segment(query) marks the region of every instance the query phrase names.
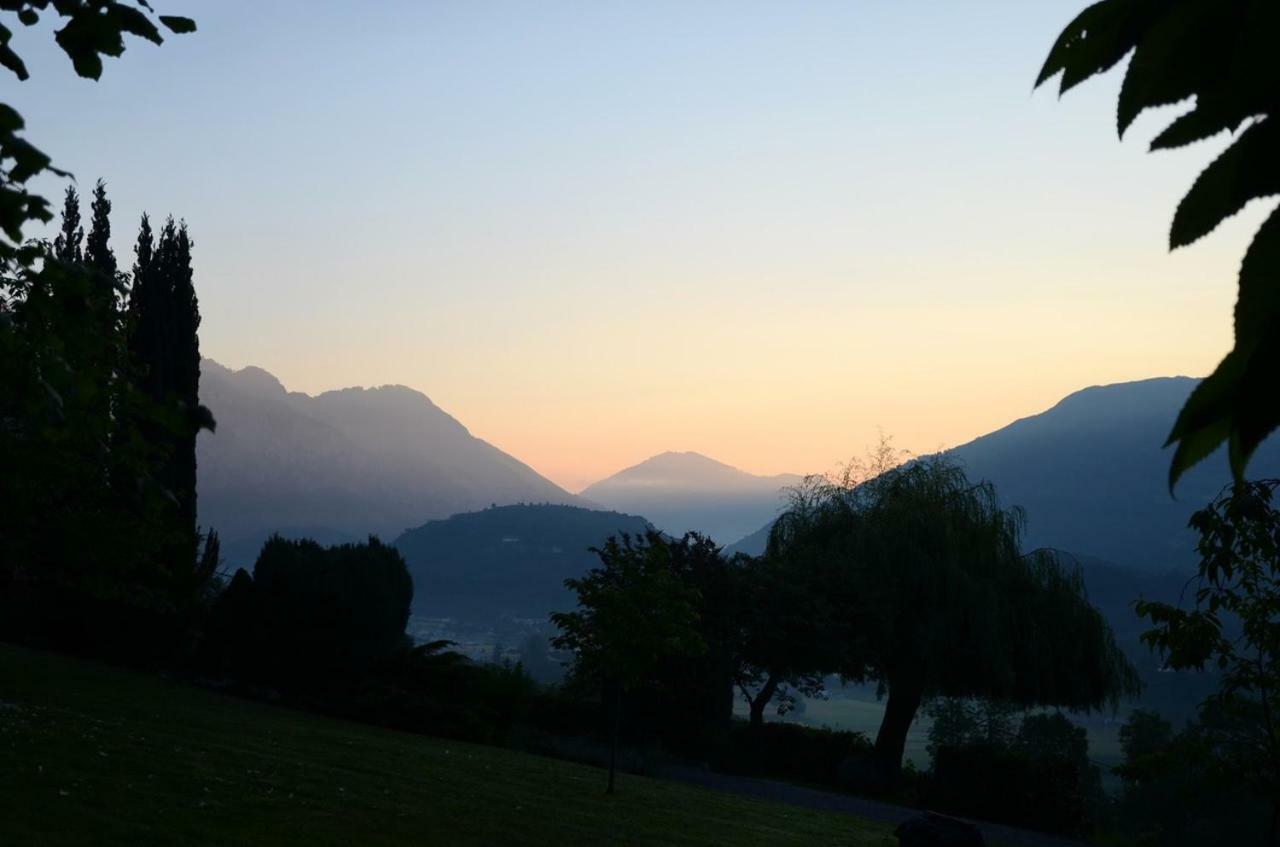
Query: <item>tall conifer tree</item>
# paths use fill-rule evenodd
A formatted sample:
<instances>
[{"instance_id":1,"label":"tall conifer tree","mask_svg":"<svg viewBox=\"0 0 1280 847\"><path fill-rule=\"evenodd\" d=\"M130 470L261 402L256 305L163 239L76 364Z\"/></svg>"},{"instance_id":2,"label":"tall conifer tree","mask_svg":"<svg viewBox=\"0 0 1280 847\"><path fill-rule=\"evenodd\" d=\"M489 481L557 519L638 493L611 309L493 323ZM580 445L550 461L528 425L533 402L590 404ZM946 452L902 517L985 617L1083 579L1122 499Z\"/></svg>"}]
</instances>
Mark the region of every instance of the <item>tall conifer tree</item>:
<instances>
[{"instance_id":1,"label":"tall conifer tree","mask_svg":"<svg viewBox=\"0 0 1280 847\"><path fill-rule=\"evenodd\" d=\"M109 243L111 234L110 216L112 205L106 193L105 183L100 178L95 186L91 208L91 222L85 245L84 260L93 270L101 274L104 280L112 284L112 293L114 297L116 279L118 272L118 263Z\"/></svg>"},{"instance_id":2,"label":"tall conifer tree","mask_svg":"<svg viewBox=\"0 0 1280 847\"><path fill-rule=\"evenodd\" d=\"M57 258L68 262L79 263L83 260L82 247L84 232L81 221L79 198L74 186L68 186L64 198L61 230L54 242L54 253Z\"/></svg>"},{"instance_id":3,"label":"tall conifer tree","mask_svg":"<svg viewBox=\"0 0 1280 847\"><path fill-rule=\"evenodd\" d=\"M130 293L131 349L140 372L137 384L151 400L175 412L173 426L149 433L149 439L163 446L167 455L159 479L176 501L173 525L175 538L171 565L184 571L195 565L198 540L196 500L196 437L201 428L213 428L208 410L199 405L199 375L200 359L198 337L200 319L191 263L192 243L186 225L167 219L156 240L144 215L135 251L134 282Z\"/></svg>"},{"instance_id":4,"label":"tall conifer tree","mask_svg":"<svg viewBox=\"0 0 1280 847\"><path fill-rule=\"evenodd\" d=\"M179 501L183 530L194 540L197 532L196 489L197 464L196 451L197 434L204 424L207 412L202 414L199 399L200 358L198 332L201 320L193 279L191 256L192 242L185 222L180 222L170 244L171 254L167 263L170 270L170 316L172 333L171 390L184 413L185 422L183 430L176 439L173 466L175 493Z\"/></svg>"}]
</instances>

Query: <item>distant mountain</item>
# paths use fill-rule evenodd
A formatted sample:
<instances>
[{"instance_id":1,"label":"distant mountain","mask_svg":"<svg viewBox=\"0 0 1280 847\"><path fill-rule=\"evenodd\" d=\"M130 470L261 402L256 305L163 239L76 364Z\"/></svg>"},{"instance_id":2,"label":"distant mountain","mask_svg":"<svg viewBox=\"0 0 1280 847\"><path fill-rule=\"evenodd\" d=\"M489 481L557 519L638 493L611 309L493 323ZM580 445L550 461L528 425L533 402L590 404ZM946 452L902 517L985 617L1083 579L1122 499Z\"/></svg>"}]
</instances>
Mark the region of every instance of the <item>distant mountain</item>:
<instances>
[{"instance_id":1,"label":"distant mountain","mask_svg":"<svg viewBox=\"0 0 1280 847\"><path fill-rule=\"evenodd\" d=\"M772 519L753 532L724 547L724 554L731 556L737 553L743 553L753 556L760 556L766 548L770 531L773 525Z\"/></svg>"},{"instance_id":2,"label":"distant mountain","mask_svg":"<svg viewBox=\"0 0 1280 847\"><path fill-rule=\"evenodd\" d=\"M201 434L198 441L200 523L220 531L228 566L249 564L265 538L273 531L337 542L374 533L389 538L424 521L497 504L524 502L575 503L579 500L514 458L470 434L464 426L417 391L401 386L344 389L313 396L289 391L271 374L255 366L233 371L207 359L202 362L201 399L217 418L217 432Z\"/></svg>"},{"instance_id":3,"label":"distant mountain","mask_svg":"<svg viewBox=\"0 0 1280 847\"><path fill-rule=\"evenodd\" d=\"M1199 380L1186 377L1171 377L1087 388L1069 395L1046 412L1022 419L955 449L952 453L963 461L971 478L992 480L1005 503L1019 505L1027 512L1027 546L1059 548L1155 572L1191 567L1196 562L1195 533L1186 526L1190 515L1213 499L1230 480L1225 456L1220 450L1181 478L1172 497L1167 482L1171 452L1162 447L1179 409ZM1280 476L1280 439L1273 437L1263 444L1250 466L1251 477Z\"/></svg>"},{"instance_id":4,"label":"distant mountain","mask_svg":"<svg viewBox=\"0 0 1280 847\"><path fill-rule=\"evenodd\" d=\"M667 452L623 470L586 488L580 495L588 501L626 512L643 515L664 532L675 536L694 529L721 543L727 543L741 537L775 516L784 504L783 489L802 481L798 475L756 476L693 452Z\"/></svg>"},{"instance_id":5,"label":"distant mountain","mask_svg":"<svg viewBox=\"0 0 1280 847\"><path fill-rule=\"evenodd\" d=\"M495 507L430 522L401 534L394 543L406 559L414 581L414 612L433 617L453 617L471 621L492 620L501 616L545 619L551 611L574 609L577 599L563 586L566 578L581 576L599 561L588 549L602 544L609 536L624 532L637 535L649 528L643 517L562 505L517 505Z\"/></svg>"},{"instance_id":6,"label":"distant mountain","mask_svg":"<svg viewBox=\"0 0 1280 847\"><path fill-rule=\"evenodd\" d=\"M1171 497L1167 483L1170 453L1162 447L1176 414L1198 381L1187 377L1171 377L1087 388L1069 395L1047 411L1017 421L950 451L963 462L970 478L991 480L1005 505L1021 505L1027 515L1026 547L1052 547L1154 573L1187 569L1195 564L1195 534L1186 526L1191 513L1207 504L1230 479L1221 451L1185 474ZM1280 477L1280 438L1273 437L1263 444L1250 466L1251 477ZM763 550L767 526L736 542L730 549L756 554Z\"/></svg>"}]
</instances>

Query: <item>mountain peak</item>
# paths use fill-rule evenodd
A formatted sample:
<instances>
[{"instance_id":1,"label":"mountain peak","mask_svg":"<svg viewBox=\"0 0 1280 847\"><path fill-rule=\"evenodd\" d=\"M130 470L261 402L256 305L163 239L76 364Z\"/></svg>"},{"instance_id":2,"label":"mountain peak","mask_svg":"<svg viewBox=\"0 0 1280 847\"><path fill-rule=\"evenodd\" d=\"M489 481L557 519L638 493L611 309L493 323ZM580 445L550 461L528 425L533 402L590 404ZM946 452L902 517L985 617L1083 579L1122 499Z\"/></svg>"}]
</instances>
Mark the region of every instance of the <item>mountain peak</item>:
<instances>
[{"instance_id":1,"label":"mountain peak","mask_svg":"<svg viewBox=\"0 0 1280 847\"><path fill-rule=\"evenodd\" d=\"M255 366L233 371L208 359L202 363L201 399L219 422L218 430L198 439L200 522L217 527L224 540L251 556L264 537L273 531L305 526L326 537L361 537L370 533L390 535L425 521L498 503L537 502L574 503L578 500L513 457L470 434L467 428L420 392L402 385L342 389L313 396L288 390L269 372Z\"/></svg>"},{"instance_id":2,"label":"mountain peak","mask_svg":"<svg viewBox=\"0 0 1280 847\"><path fill-rule=\"evenodd\" d=\"M588 500L627 513L644 515L660 529L676 536L692 529L703 532L722 542L738 538L775 516L784 500L783 489L798 483L801 478L795 475L762 476L749 473L696 452L669 451L648 458L584 489L581 495Z\"/></svg>"},{"instance_id":3,"label":"mountain peak","mask_svg":"<svg viewBox=\"0 0 1280 847\"><path fill-rule=\"evenodd\" d=\"M646 466L657 467L684 468L707 468L724 469L743 473L737 469L727 464L693 451L666 451L649 458L631 468L637 468Z\"/></svg>"}]
</instances>

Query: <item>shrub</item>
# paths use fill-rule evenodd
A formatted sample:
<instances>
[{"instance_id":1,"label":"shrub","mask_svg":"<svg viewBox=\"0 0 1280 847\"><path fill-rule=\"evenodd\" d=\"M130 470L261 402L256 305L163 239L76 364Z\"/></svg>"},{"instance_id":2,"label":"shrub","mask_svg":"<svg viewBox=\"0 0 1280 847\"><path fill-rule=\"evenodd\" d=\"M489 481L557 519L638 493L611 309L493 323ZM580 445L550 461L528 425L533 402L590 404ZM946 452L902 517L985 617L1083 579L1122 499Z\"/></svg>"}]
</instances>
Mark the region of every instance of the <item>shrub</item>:
<instances>
[{"instance_id":1,"label":"shrub","mask_svg":"<svg viewBox=\"0 0 1280 847\"><path fill-rule=\"evenodd\" d=\"M1088 763L1061 756L1034 756L1019 748L985 744L970 744L962 746L937 748L929 774L922 784L921 799L926 807L965 817L994 821L1074 836L1087 835L1091 829L1091 786L1097 781L1096 773Z\"/></svg>"},{"instance_id":2,"label":"shrub","mask_svg":"<svg viewBox=\"0 0 1280 847\"><path fill-rule=\"evenodd\" d=\"M785 779L817 784L836 785L840 780L842 766L848 761L866 755L872 748L863 733L811 728L794 724L773 722L754 727L744 724L735 724L731 729L714 762L718 769L734 773Z\"/></svg>"},{"instance_id":3,"label":"shrub","mask_svg":"<svg viewBox=\"0 0 1280 847\"><path fill-rule=\"evenodd\" d=\"M266 542L251 576L241 569L214 604L206 636L206 659L216 668L231 675L282 688L308 690L343 687L394 660L406 643L404 631L412 598L412 582L400 553L371 536L366 544L347 544L325 549L311 540L291 541L275 536Z\"/></svg>"}]
</instances>

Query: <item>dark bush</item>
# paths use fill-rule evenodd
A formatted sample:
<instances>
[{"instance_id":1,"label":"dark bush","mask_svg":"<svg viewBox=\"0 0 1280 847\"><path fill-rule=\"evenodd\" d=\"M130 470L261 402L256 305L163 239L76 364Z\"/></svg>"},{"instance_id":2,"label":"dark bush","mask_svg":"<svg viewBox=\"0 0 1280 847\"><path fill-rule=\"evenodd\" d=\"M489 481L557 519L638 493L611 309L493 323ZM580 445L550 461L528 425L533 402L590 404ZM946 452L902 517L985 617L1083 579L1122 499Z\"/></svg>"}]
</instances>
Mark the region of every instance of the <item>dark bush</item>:
<instances>
[{"instance_id":1,"label":"dark bush","mask_svg":"<svg viewBox=\"0 0 1280 847\"><path fill-rule=\"evenodd\" d=\"M994 821L1045 831L1076 836L1089 834L1091 827L1091 785L1096 778L1088 771L1089 763L1060 756L1033 757L1019 750L997 745L972 744L958 747L941 747L935 751L930 772L921 785L921 800L926 807L965 817Z\"/></svg>"},{"instance_id":2,"label":"dark bush","mask_svg":"<svg viewBox=\"0 0 1280 847\"><path fill-rule=\"evenodd\" d=\"M348 544L325 548L311 540L289 541L275 536L266 542L251 576L241 569L214 603L206 633L204 656L211 668L232 676L290 690L327 690L345 687L395 661L406 645L404 631L412 598L412 582L399 552L372 537L365 544Z\"/></svg>"},{"instance_id":3,"label":"dark bush","mask_svg":"<svg viewBox=\"0 0 1280 847\"><path fill-rule=\"evenodd\" d=\"M860 733L811 728L789 723L766 723L761 726L752 727L746 724L735 724L730 730L713 763L717 769L732 773L792 780L814 784L837 785L842 767L846 761L866 755L871 747L865 736Z\"/></svg>"},{"instance_id":4,"label":"dark bush","mask_svg":"<svg viewBox=\"0 0 1280 847\"><path fill-rule=\"evenodd\" d=\"M1273 801L1242 782L1233 745L1220 745L1224 728L1239 731L1239 724L1224 724L1225 715L1208 707L1176 734L1170 724L1155 713L1135 709L1121 731L1125 762L1115 770L1124 783L1117 810L1117 834L1127 842L1160 847L1189 847L1206 844L1267 844Z\"/></svg>"},{"instance_id":5,"label":"dark bush","mask_svg":"<svg viewBox=\"0 0 1280 847\"><path fill-rule=\"evenodd\" d=\"M403 730L483 743L508 744L514 727L525 723L534 701L543 695L541 688L517 665L476 664L458 654L435 649L438 643L410 649L395 665L363 683L345 711L352 717L368 722Z\"/></svg>"},{"instance_id":6,"label":"dark bush","mask_svg":"<svg viewBox=\"0 0 1280 847\"><path fill-rule=\"evenodd\" d=\"M182 615L171 607L137 602L126 593L110 595L73 586L33 583L8 585L0 594L0 639L109 662L144 668L172 667L186 660L200 609Z\"/></svg>"}]
</instances>

